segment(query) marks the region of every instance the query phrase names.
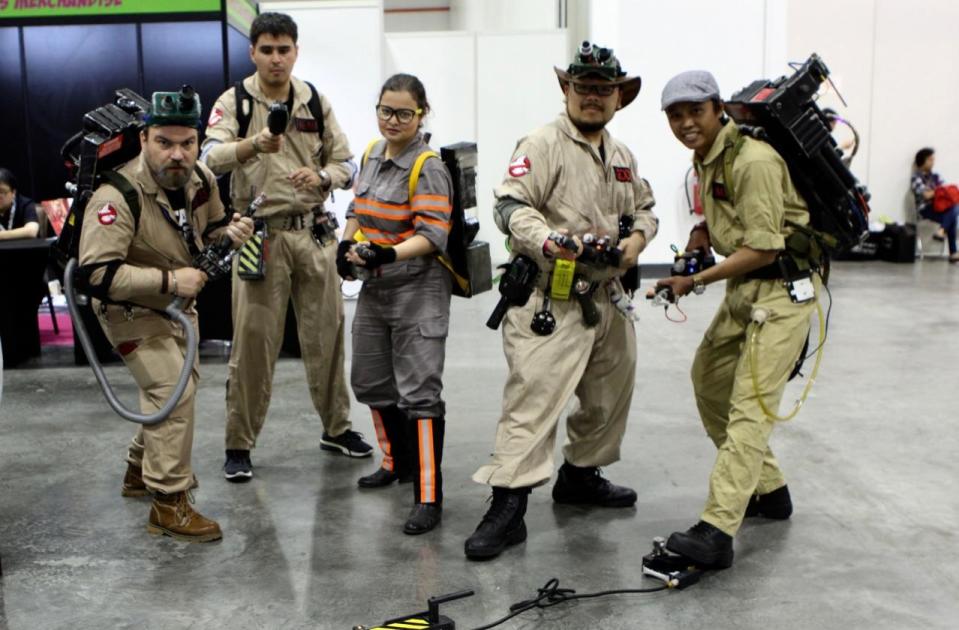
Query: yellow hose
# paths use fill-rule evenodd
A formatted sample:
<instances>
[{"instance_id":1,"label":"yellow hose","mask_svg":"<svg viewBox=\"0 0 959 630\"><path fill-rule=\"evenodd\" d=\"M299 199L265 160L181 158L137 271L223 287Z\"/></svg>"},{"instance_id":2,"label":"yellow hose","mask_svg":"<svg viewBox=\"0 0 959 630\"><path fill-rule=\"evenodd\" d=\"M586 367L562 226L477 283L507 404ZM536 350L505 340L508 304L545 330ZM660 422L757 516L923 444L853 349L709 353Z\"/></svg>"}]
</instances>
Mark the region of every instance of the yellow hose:
<instances>
[{"instance_id":1,"label":"yellow hose","mask_svg":"<svg viewBox=\"0 0 959 630\"><path fill-rule=\"evenodd\" d=\"M819 321L819 348L816 353L816 357L813 369L800 397L792 411L787 416L779 416L767 407L760 390L757 368L758 363L757 350L758 345L757 338L763 323L757 323L750 337L747 351L754 390L762 410L770 419L778 421L788 421L796 416L804 403L818 374L824 347L823 341L825 336L825 323L821 303L817 300L817 314Z\"/></svg>"}]
</instances>

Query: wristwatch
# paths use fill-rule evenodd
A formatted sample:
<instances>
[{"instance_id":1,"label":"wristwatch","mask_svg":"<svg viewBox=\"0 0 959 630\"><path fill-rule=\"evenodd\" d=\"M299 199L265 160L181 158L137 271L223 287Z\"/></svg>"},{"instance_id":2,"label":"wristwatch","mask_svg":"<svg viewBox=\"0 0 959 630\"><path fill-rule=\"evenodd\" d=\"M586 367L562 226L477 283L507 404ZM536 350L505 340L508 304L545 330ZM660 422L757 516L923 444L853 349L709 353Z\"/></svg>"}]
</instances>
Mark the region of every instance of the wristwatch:
<instances>
[{"instance_id":1,"label":"wristwatch","mask_svg":"<svg viewBox=\"0 0 959 630\"><path fill-rule=\"evenodd\" d=\"M320 170L318 174L321 180L320 184L322 189L329 189L332 183L332 180L329 174L324 170Z\"/></svg>"},{"instance_id":2,"label":"wristwatch","mask_svg":"<svg viewBox=\"0 0 959 630\"><path fill-rule=\"evenodd\" d=\"M693 285L692 289L693 293L697 295L701 295L705 292L706 286L705 282L698 276L693 276Z\"/></svg>"}]
</instances>

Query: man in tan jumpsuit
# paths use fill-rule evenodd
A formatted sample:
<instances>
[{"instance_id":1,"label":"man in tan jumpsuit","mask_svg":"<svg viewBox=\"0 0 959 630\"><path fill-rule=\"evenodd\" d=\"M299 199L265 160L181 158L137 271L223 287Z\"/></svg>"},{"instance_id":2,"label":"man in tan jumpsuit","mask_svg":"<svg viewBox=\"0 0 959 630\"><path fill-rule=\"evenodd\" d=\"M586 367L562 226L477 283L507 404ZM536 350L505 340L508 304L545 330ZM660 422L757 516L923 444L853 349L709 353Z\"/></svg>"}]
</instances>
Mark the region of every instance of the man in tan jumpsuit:
<instances>
[{"instance_id":1,"label":"man in tan jumpsuit","mask_svg":"<svg viewBox=\"0 0 959 630\"><path fill-rule=\"evenodd\" d=\"M492 460L473 475L475 481L492 485L492 505L464 546L468 558L490 558L527 537L523 518L530 489L548 482L553 472L553 446L559 417L575 393L580 407L568 416L564 461L552 494L555 502L614 507L634 506L637 493L601 478L598 468L618 461L634 384L636 350L633 322L612 303L624 294L618 276L635 263L638 255L657 232L657 220L651 211L654 201L649 187L636 171L636 159L626 146L612 138L604 128L618 110L629 104L639 92L639 77L627 77L610 50L584 44L567 71L556 69L566 100L566 111L554 122L531 133L518 143L502 185L496 189L497 206L494 215L499 229L510 236L512 251L534 258L541 270L540 282L526 306L510 308L503 322L504 350L510 370ZM599 318L592 326L585 321L583 309L577 299L552 299L550 309L557 323L553 332L545 336L530 329L534 314L544 309L550 273L559 258L573 259L583 251L581 238L588 233L609 237L622 253L622 264L615 267L576 263L575 273L585 281ZM555 232L563 232L576 243L576 252L561 248L548 237ZM622 216L634 220L630 235L619 242L619 223Z\"/></svg>"},{"instance_id":2,"label":"man in tan jumpsuit","mask_svg":"<svg viewBox=\"0 0 959 630\"><path fill-rule=\"evenodd\" d=\"M168 399L184 366L186 334L162 312L174 297L189 298L187 313L198 327L192 301L203 287L207 275L191 266L194 250L226 233L237 247L252 234L253 222L236 214L228 224L224 219L224 211L212 172L197 162L200 109L198 96L186 108L177 107L177 93L154 93L146 128L141 134L142 153L117 171L138 199L139 217L116 185L105 184L98 188L89 202L84 216L80 247L80 275L94 299L93 305L105 334L130 369L140 389L140 407L143 414L156 412ZM159 423L141 426L129 448L122 494L128 496L154 495L147 530L192 542L215 541L223 536L217 523L193 511L187 491L197 484L191 466L195 397L198 375L196 362L186 392L169 417Z\"/></svg>"},{"instance_id":3,"label":"man in tan jumpsuit","mask_svg":"<svg viewBox=\"0 0 959 630\"><path fill-rule=\"evenodd\" d=\"M242 82L249 99L239 99L234 87L222 94L211 111L201 159L218 175L232 170L231 197L235 208L244 207L255 194L266 192L267 200L256 215L265 222L267 234L265 277L259 280L241 280L234 269L233 296L234 331L228 379L225 478L236 483L252 479L251 453L265 420L270 399L274 367L282 342L287 305L291 296L297 317L299 340L312 400L324 426L321 448L354 457L369 457L373 450L351 427L344 364L344 314L339 280L335 266L336 238L316 239L312 231L323 203L333 188L349 188L355 171L347 141L325 97L314 93L310 85L290 75L297 57L297 26L287 14L263 13L251 25L251 57L258 71ZM273 135L267 126L268 107L275 102L286 103L291 117L284 135ZM248 131L243 133L238 121L237 101L248 116ZM310 103L317 98L323 121L314 118Z\"/></svg>"},{"instance_id":4,"label":"man in tan jumpsuit","mask_svg":"<svg viewBox=\"0 0 959 630\"><path fill-rule=\"evenodd\" d=\"M700 295L711 282L726 280L725 298L696 353L691 375L703 426L719 451L710 479L709 497L700 521L686 532L673 533L666 547L707 567L728 568L733 562L732 540L746 515L786 520L793 510L786 482L767 443L775 423L761 407L761 402L775 414L790 373L804 346L819 284L818 277L785 283L780 261L794 253L792 233L810 221L806 204L796 191L782 157L768 144L740 134L737 125L725 118L716 80L708 72L692 71L675 76L663 89L662 104L675 137L695 152L694 162L699 178L705 221L692 230L686 251L711 247L726 259L693 277L680 276L659 280L657 290L668 285L677 298L692 291ZM752 368L748 353L754 330L759 343L757 365Z\"/></svg>"}]
</instances>

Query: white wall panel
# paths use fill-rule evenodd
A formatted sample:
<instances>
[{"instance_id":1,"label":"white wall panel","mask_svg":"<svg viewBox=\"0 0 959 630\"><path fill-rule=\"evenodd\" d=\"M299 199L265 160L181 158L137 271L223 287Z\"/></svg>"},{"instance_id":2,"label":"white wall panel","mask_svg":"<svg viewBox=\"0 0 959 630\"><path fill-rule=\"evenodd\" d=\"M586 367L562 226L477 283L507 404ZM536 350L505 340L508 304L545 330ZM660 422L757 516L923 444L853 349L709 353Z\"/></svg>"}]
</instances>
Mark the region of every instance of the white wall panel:
<instances>
[{"instance_id":1,"label":"white wall panel","mask_svg":"<svg viewBox=\"0 0 959 630\"><path fill-rule=\"evenodd\" d=\"M459 141L477 142L476 123L476 91L475 76L476 52L475 35L461 32L444 33L387 34L385 46L384 78L400 72L416 75L424 84L433 113L426 120L425 129L433 134L431 145L436 148ZM369 111L372 117L372 104Z\"/></svg>"},{"instance_id":2,"label":"white wall panel","mask_svg":"<svg viewBox=\"0 0 959 630\"><path fill-rule=\"evenodd\" d=\"M566 31L557 30L540 33L479 34L477 41L477 124L479 155L477 194L482 239L490 241L494 262L505 260L504 237L496 228L492 220L493 189L503 179L514 148L519 139L534 129L552 121L563 109L562 93L552 67L565 65L567 42Z\"/></svg>"},{"instance_id":3,"label":"white wall panel","mask_svg":"<svg viewBox=\"0 0 959 630\"><path fill-rule=\"evenodd\" d=\"M691 163L691 153L674 138L660 109L660 98L663 86L674 74L691 69L705 69L715 74L724 98L765 74L767 43L767 14L764 0L740 0L734 13L710 0L683 0L666 3L653 0L593 0L590 7L590 31L593 42L613 48L628 74L639 74L643 80L643 87L636 101L618 114L609 127L613 135L627 144L637 156L640 175L650 181L657 203L655 211L660 218L660 233L640 259L641 263L672 262L670 244L685 245L689 229L698 219L690 216L683 187L684 177ZM785 18L782 12L773 12L776 21L769 32L781 38L784 30L779 23ZM777 74L783 74L789 68L782 68Z\"/></svg>"},{"instance_id":4,"label":"white wall panel","mask_svg":"<svg viewBox=\"0 0 959 630\"><path fill-rule=\"evenodd\" d=\"M872 206L875 212L888 215L901 220L912 203L908 190L911 164L916 151L923 146L931 146L937 149L936 169L949 181L959 181L959 127L954 123L959 101L955 69L959 54L959 39L956 35L956 25L959 21L959 4L948 0L926 0L909 4L888 0L877 0L876 8L875 69L873 73L872 100L871 149L869 153L869 186L873 195Z\"/></svg>"}]
</instances>

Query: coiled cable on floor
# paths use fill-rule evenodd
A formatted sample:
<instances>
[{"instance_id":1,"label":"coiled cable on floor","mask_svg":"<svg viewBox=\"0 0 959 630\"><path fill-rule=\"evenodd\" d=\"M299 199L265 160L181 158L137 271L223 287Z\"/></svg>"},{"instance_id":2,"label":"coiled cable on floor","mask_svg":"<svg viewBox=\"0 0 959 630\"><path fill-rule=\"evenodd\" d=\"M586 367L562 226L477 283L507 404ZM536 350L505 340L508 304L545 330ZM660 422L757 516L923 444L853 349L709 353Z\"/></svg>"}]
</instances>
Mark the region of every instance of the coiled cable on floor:
<instances>
[{"instance_id":1,"label":"coiled cable on floor","mask_svg":"<svg viewBox=\"0 0 959 630\"><path fill-rule=\"evenodd\" d=\"M665 585L644 589L621 589L579 594L573 589L559 588L559 579L551 578L544 586L538 589L536 597L518 602L510 606L509 614L489 624L478 627L472 630L488 630L504 623L510 619L535 608L544 609L560 604L579 599L590 599L614 595L631 594L645 594L663 591L669 588Z\"/></svg>"}]
</instances>

